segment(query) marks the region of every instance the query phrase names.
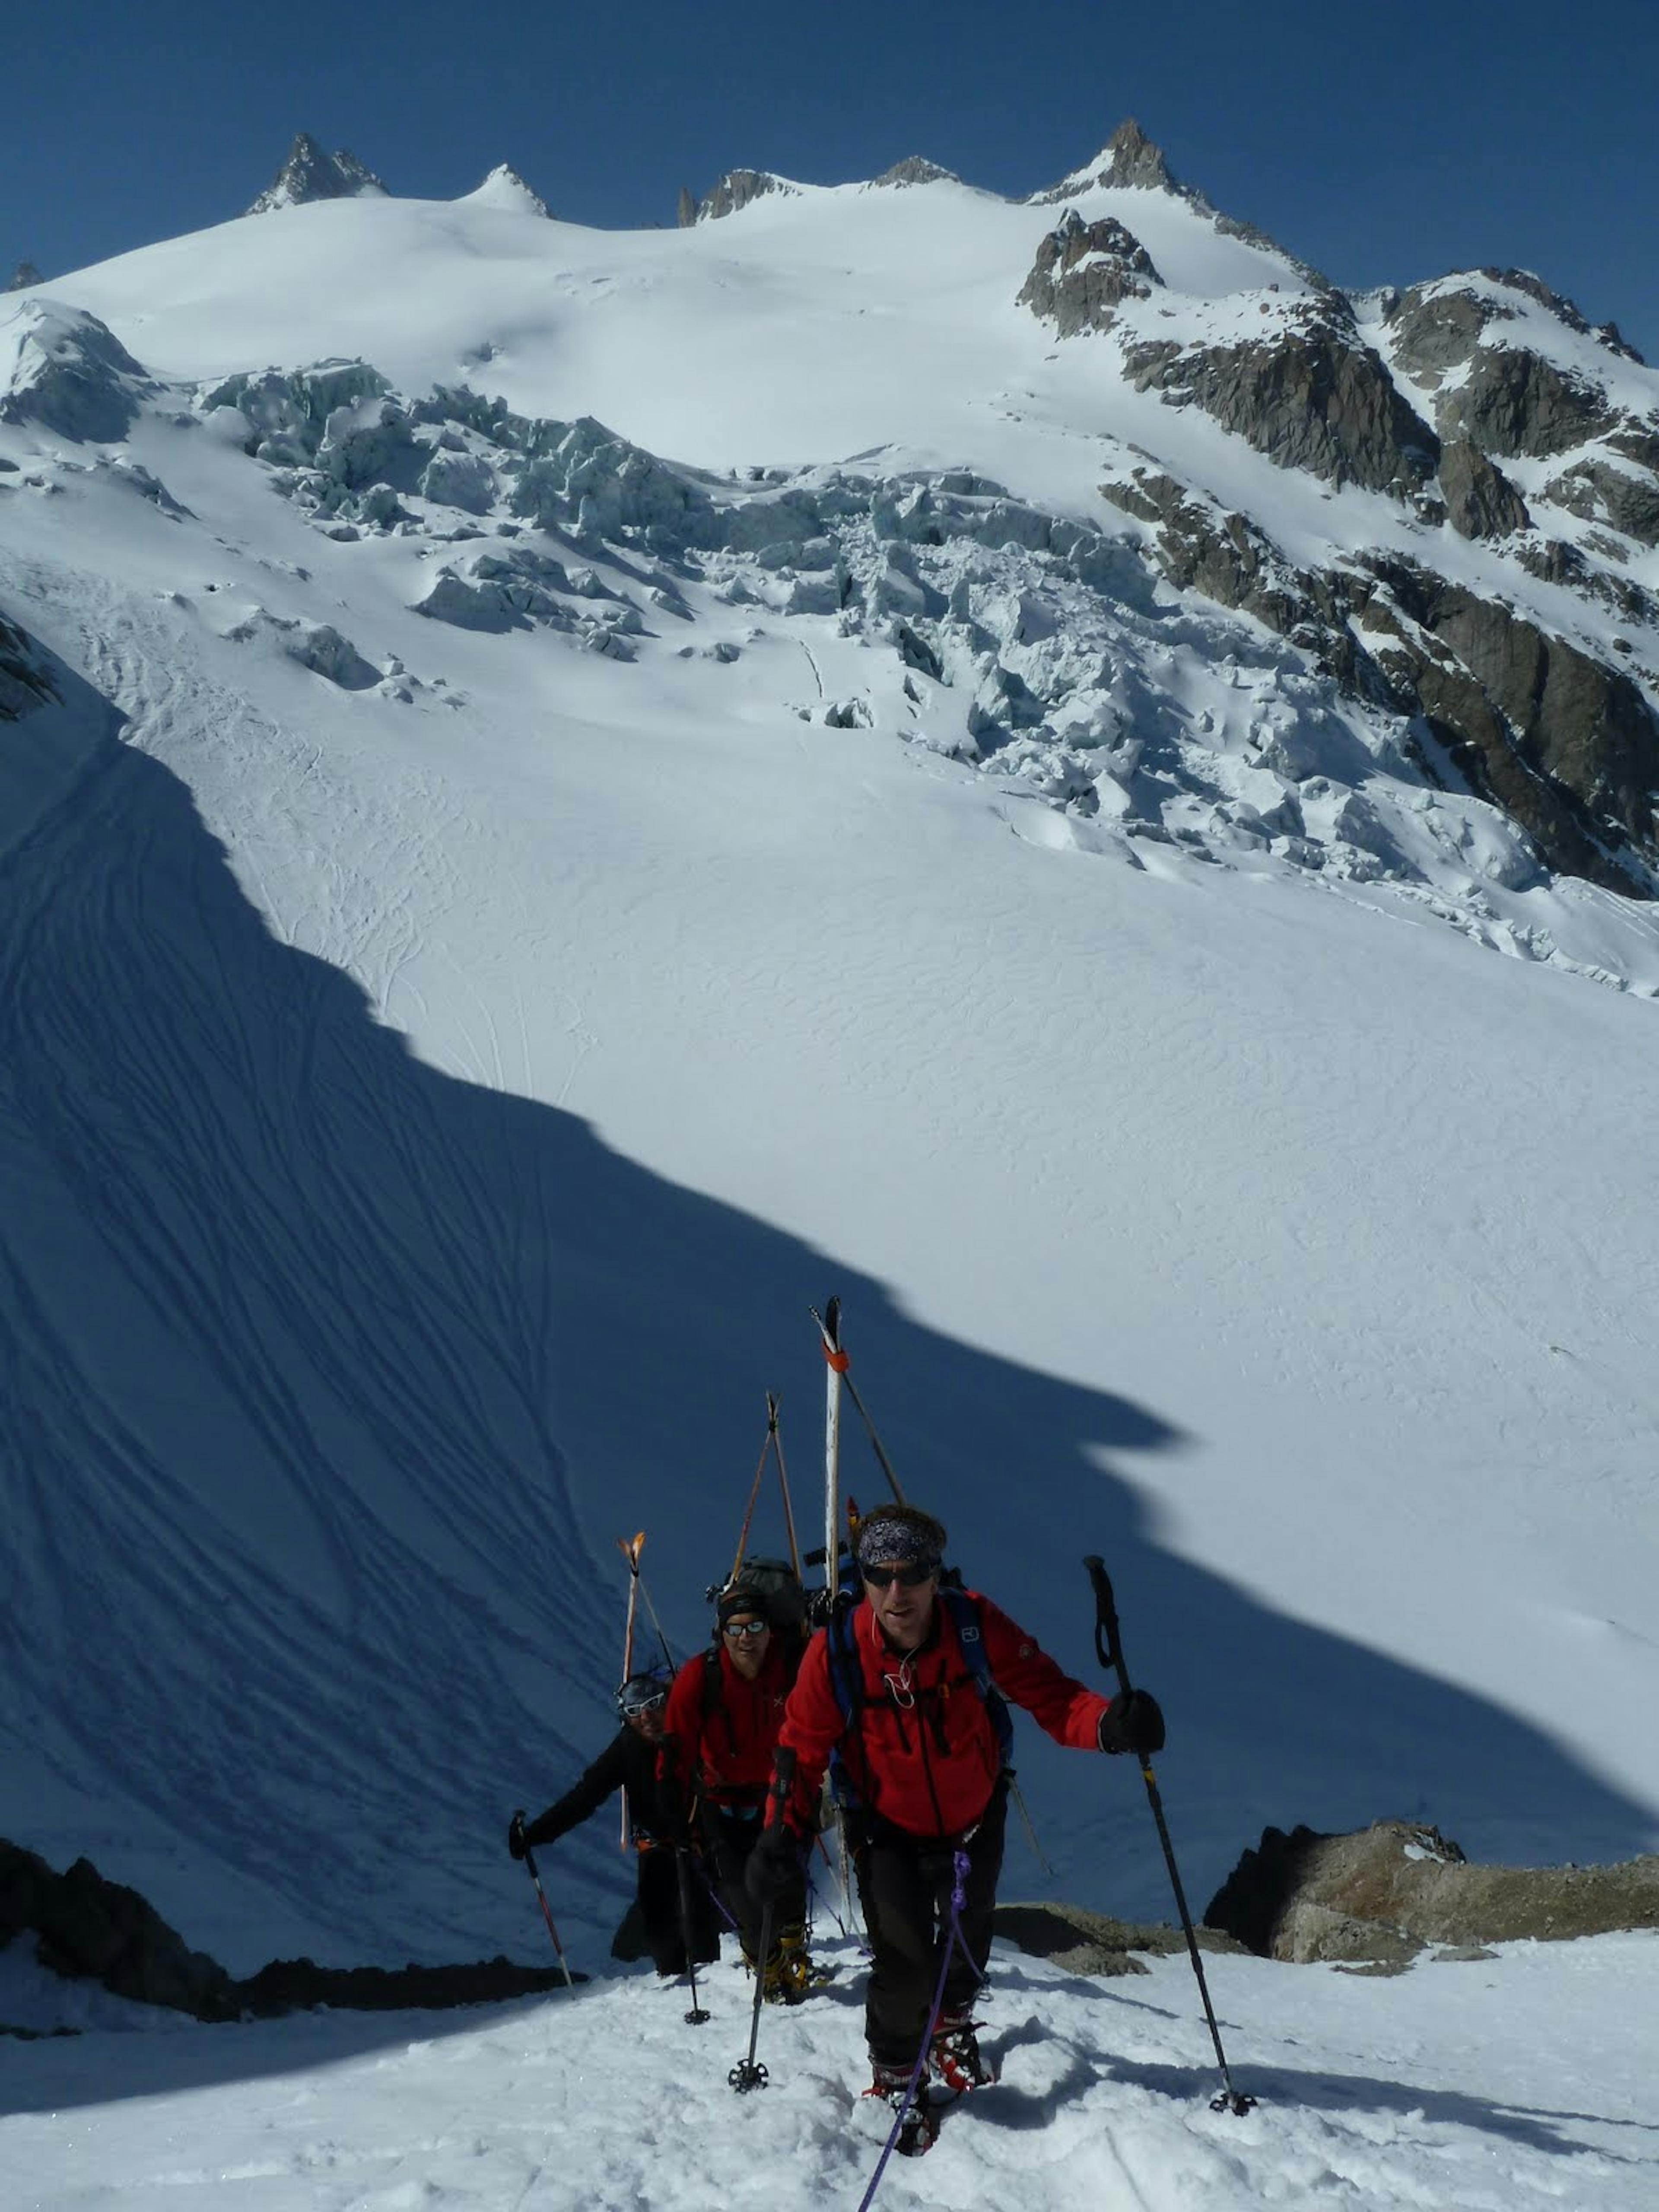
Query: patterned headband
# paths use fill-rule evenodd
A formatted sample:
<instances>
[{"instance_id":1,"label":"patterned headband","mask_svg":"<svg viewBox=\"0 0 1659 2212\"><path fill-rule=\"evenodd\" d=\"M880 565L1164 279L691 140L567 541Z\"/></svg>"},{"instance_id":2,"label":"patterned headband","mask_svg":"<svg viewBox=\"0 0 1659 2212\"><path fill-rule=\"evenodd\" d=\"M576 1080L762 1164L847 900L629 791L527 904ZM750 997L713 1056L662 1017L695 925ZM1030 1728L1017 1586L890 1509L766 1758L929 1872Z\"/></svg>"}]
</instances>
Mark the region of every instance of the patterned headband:
<instances>
[{"instance_id":1,"label":"patterned headband","mask_svg":"<svg viewBox=\"0 0 1659 2212\"><path fill-rule=\"evenodd\" d=\"M913 1560L917 1565L937 1571L942 1558L942 1549L931 1524L905 1517L873 1515L865 1522L858 1538L858 1557L861 1565L883 1566L903 1560Z\"/></svg>"}]
</instances>

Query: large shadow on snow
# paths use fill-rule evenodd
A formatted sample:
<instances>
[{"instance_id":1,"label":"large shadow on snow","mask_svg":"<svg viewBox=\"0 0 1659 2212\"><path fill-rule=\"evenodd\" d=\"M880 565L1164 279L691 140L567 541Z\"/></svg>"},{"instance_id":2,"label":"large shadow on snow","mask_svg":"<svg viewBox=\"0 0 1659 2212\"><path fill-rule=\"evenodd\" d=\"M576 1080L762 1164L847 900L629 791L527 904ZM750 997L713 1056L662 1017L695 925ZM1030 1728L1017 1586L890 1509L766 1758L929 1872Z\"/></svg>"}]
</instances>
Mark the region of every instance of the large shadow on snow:
<instances>
[{"instance_id":1,"label":"large shadow on snow","mask_svg":"<svg viewBox=\"0 0 1659 2212\"><path fill-rule=\"evenodd\" d=\"M823 1372L807 1305L838 1290L864 1395L910 1491L951 1522L958 1561L1079 1673L1094 1674L1085 1552L1109 1559L1134 1671L1165 1699L1172 1733L1161 1777L1189 1892L1199 1906L1261 1825L1429 1815L1471 1846L1530 1856L1620 1856L1652 1843L1648 1815L1523 1721L1409 1665L1279 1613L1160 1546L1142 1492L1114 1470L1114 1455L1159 1453L1178 1471L1181 1413L1015 1365L923 1326L856 1266L618 1158L576 1116L453 1079L421 1063L344 975L273 937L172 772L112 743L68 800L0 864L0 1470L9 1540L0 1611L7 1696L0 1829L62 1864L82 1850L238 1972L302 1950L331 1965L542 1954L529 1888L501 1846L507 1811L550 1798L605 1741L622 1622L618 1535L645 1527L647 1581L682 1652L702 1634L702 1586L726 1566L763 1430L763 1391L781 1390L801 1521L814 1523ZM1133 1768L1061 1753L1024 1730L1021 1773L1054 1874L1012 1837L1005 1896L1052 1894L1146 1917L1166 1912L1162 1869ZM556 1903L577 1963L598 1969L629 1878L603 1817L554 1854ZM228 2028L156 2041L142 2087L264 2069L271 2034ZM848 1410L847 1479L867 1504L878 1481ZM353 2027L356 2048L407 2039L409 2025L374 2017ZM123 2072L112 2057L84 2093L106 2100ZM758 1534L776 1547L780 1512L769 1498Z\"/></svg>"}]
</instances>

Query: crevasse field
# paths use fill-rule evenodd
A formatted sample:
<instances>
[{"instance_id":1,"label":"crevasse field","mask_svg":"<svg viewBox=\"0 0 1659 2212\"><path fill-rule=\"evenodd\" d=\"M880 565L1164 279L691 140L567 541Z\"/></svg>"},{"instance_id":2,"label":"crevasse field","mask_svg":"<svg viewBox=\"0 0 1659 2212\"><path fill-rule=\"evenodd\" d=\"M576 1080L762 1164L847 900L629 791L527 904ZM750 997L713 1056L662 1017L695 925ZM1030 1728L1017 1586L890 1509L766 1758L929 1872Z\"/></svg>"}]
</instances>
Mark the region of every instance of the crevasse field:
<instances>
[{"instance_id":1,"label":"crevasse field","mask_svg":"<svg viewBox=\"0 0 1659 2212\"><path fill-rule=\"evenodd\" d=\"M143 368L125 437L0 422L0 611L40 641L60 702L0 731L0 1468L7 1523L0 1831L62 1865L82 1851L239 1972L295 1952L335 1965L546 1950L505 1819L562 1790L609 1731L631 1532L676 1652L696 1647L777 1390L799 1517L817 1521L823 1370L808 1306L838 1291L857 1380L909 1492L950 1523L957 1561L1077 1673L1095 1673L1085 1552L1111 1567L1131 1665L1170 1715L1159 1779L1196 1907L1264 1826L1423 1818L1483 1858L1594 1861L1654 1849L1659 1804L1654 1587L1659 931L1650 908L1525 870L1489 808L1412 783L1391 731L1321 687L1279 640L1152 583L1097 483L1149 447L1313 555L1404 527L1379 497L1324 491L1123 383L1013 304L1050 210L947 185L781 195L688 232L585 233L484 197L305 205L167 243L0 303L0 386L17 392L95 315ZM55 1984L21 1945L0 1962L0 2020L83 2026L79 2039L0 2044L7 2203L98 2209L856 2205L880 2148L866 2108L855 1959L811 2005L762 2024L769 2092L733 2097L749 2000L736 1966L711 1976L709 2026L605 1954L630 1875L605 1817L543 1857L579 1991L494 2010L200 2027ZM881 2185L884 2204L1635 2212L1658 2193L1656 1939L1645 1932L1370 1978L1222 1958L1209 1971L1247 2120L1209 2112L1213 2059L1185 1959L1108 1984L999 1953L984 2035L1004 2076ZM360 359L409 404L460 386L581 432L540 507L508 502L480 417L439 406L413 435L465 499L372 492L410 462L366 387L330 430L355 507L315 498L319 447L257 459L258 374ZM1166 1876L1133 1765L1064 1754L1024 1727L1019 1771L1051 1872L1012 1826L1003 1893L1167 1917ZM1195 330L1295 270L1163 195L1094 193L1085 215L1123 198ZM1263 738L1326 778L1321 870L1228 828L1264 805ZM976 639L1054 713L999 754L975 744ZM969 644L930 672L897 639L909 614L945 605ZM866 1504L880 1482L848 1409L843 1470ZM891 520L923 489L944 520L933 544ZM1066 574L1015 514L1066 526ZM1134 834L1153 779L1170 836Z\"/></svg>"}]
</instances>

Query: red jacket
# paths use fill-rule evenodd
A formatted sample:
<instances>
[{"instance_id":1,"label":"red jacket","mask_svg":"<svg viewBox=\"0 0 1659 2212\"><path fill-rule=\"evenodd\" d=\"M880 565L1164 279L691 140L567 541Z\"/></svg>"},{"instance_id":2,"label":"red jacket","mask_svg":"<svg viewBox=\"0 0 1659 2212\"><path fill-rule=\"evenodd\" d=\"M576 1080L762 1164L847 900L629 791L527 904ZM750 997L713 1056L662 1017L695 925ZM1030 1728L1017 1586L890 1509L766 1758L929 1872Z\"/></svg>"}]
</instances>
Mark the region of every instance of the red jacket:
<instances>
[{"instance_id":1,"label":"red jacket","mask_svg":"<svg viewBox=\"0 0 1659 2212\"><path fill-rule=\"evenodd\" d=\"M858 1661L861 1688L849 1729L831 1674L827 1634L821 1631L811 1640L787 1705L780 1741L797 1752L796 1780L787 1814L791 1826L810 1832L830 1752L838 1747L854 1795L880 1819L910 1834L930 1838L959 1835L979 1821L989 1802L1001 1765L997 1733L945 1604L937 1602L927 1639L917 1652L902 1656L890 1650L866 1601L852 1612L845 1629ZM1079 1749L1097 1749L1098 1721L1109 1701L1066 1675L1017 1624L979 1593L969 1593L978 1610L987 1659L996 1686L1006 1698L1027 1709L1056 1741Z\"/></svg>"},{"instance_id":2,"label":"red jacket","mask_svg":"<svg viewBox=\"0 0 1659 2212\"><path fill-rule=\"evenodd\" d=\"M694 1783L707 1800L717 1804L759 1806L772 1777L774 1752L793 1678L789 1639L773 1634L758 1675L750 1682L734 1666L723 1638L715 1652L718 1681L705 1651L697 1654L678 1668L665 1711L665 1746L659 1771L683 1790Z\"/></svg>"}]
</instances>

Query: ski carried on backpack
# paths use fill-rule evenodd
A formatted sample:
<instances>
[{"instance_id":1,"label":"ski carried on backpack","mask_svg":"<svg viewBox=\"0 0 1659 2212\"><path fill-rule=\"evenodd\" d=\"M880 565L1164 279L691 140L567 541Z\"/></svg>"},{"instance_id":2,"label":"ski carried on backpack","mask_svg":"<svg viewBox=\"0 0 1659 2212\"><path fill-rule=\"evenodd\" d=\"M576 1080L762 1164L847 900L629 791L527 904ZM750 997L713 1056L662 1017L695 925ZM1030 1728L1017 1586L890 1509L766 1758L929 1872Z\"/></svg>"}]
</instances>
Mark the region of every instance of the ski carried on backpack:
<instances>
[{"instance_id":1,"label":"ski carried on backpack","mask_svg":"<svg viewBox=\"0 0 1659 2212\"><path fill-rule=\"evenodd\" d=\"M627 1682L634 1670L633 1660L635 1623L640 1583L639 1561L646 1534L641 1529L631 1539L617 1538L617 1545L629 1567L629 1585L625 1625L622 1681ZM627 1792L623 1790L620 1824L620 1848L626 1853L631 1844L630 1821Z\"/></svg>"}]
</instances>

